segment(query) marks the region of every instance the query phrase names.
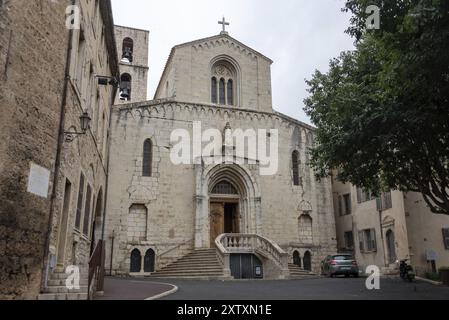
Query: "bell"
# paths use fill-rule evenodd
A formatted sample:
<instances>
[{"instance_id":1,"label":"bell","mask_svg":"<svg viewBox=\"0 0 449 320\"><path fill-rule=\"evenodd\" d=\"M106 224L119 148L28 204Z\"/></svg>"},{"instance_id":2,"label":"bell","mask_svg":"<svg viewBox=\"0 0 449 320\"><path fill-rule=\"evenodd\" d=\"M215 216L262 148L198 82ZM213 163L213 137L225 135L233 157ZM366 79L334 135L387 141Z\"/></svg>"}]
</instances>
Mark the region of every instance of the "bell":
<instances>
[{"instance_id":1,"label":"bell","mask_svg":"<svg viewBox=\"0 0 449 320\"><path fill-rule=\"evenodd\" d=\"M132 52L129 48L125 48L122 59L122 62L125 62L130 63L132 60Z\"/></svg>"},{"instance_id":2,"label":"bell","mask_svg":"<svg viewBox=\"0 0 449 320\"><path fill-rule=\"evenodd\" d=\"M122 91L120 93L120 100L124 101L128 101L129 97L129 89L125 88L126 89L122 89Z\"/></svg>"}]
</instances>

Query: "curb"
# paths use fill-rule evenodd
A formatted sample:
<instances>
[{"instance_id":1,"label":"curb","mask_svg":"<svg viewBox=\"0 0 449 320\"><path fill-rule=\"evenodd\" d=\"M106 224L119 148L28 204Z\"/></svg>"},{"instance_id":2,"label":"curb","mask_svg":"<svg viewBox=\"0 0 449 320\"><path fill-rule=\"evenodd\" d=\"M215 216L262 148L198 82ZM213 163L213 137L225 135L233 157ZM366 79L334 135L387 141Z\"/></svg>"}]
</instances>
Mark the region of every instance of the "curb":
<instances>
[{"instance_id":1,"label":"curb","mask_svg":"<svg viewBox=\"0 0 449 320\"><path fill-rule=\"evenodd\" d=\"M153 282L151 283L165 285L173 287L171 290L165 292L148 298L144 299L144 301L152 301L160 299L167 296L171 295L175 293L180 289L175 285L164 283L159 283Z\"/></svg>"},{"instance_id":2,"label":"curb","mask_svg":"<svg viewBox=\"0 0 449 320\"><path fill-rule=\"evenodd\" d=\"M441 286L444 284L441 282L435 281L424 278L418 277L416 277L417 280L429 283L436 286Z\"/></svg>"}]
</instances>

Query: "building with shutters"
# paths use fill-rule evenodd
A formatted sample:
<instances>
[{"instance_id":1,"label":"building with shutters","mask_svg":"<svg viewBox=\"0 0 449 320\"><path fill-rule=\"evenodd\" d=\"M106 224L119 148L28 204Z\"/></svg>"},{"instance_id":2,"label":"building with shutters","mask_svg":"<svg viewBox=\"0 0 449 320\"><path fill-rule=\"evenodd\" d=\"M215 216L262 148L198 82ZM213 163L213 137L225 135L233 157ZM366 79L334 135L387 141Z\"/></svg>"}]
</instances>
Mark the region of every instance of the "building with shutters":
<instances>
[{"instance_id":1,"label":"building with shutters","mask_svg":"<svg viewBox=\"0 0 449 320\"><path fill-rule=\"evenodd\" d=\"M350 184L345 184L337 180L336 173L333 178L333 191L338 247L339 252L352 252L362 269L374 264L386 273L397 272L397 260L408 259L419 275L423 276L427 273L433 273L442 267L449 266L449 216L432 214L420 194L395 191L384 193L379 198Z\"/></svg>"}]
</instances>

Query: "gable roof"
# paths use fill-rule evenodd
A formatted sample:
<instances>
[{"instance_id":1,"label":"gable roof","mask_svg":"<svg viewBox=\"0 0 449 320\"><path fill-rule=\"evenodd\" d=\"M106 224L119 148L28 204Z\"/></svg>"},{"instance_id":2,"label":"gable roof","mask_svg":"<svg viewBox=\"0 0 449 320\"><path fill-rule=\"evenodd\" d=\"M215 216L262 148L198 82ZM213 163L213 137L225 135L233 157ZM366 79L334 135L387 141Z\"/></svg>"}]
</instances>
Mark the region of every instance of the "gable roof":
<instances>
[{"instance_id":1,"label":"gable roof","mask_svg":"<svg viewBox=\"0 0 449 320\"><path fill-rule=\"evenodd\" d=\"M226 32L219 33L221 34L213 36L192 41L184 43L177 45L172 48L159 81L159 83L155 93L155 99L157 93L161 88L162 83L161 82L168 68L169 64L170 64L177 49L187 47L199 45L210 42L218 40L223 38L229 40L237 46L242 48L250 52L254 55L258 56L266 60L271 64L274 62L269 58L259 52L244 44L232 37Z\"/></svg>"}]
</instances>

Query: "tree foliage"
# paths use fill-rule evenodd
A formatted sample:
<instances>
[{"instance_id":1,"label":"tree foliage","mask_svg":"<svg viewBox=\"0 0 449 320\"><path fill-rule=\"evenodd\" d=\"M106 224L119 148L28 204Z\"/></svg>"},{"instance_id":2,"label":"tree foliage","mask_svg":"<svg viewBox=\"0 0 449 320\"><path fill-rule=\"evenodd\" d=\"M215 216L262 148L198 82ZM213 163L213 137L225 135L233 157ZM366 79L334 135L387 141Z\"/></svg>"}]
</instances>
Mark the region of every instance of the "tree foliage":
<instances>
[{"instance_id":1,"label":"tree foliage","mask_svg":"<svg viewBox=\"0 0 449 320\"><path fill-rule=\"evenodd\" d=\"M330 62L330 70L326 74L316 71L311 80L307 81L310 95L305 101L305 110L317 127L317 146L311 152L313 165L319 176L327 176L332 169L338 169L339 179L378 193L384 190L397 189L406 192L421 192L433 213L449 215L449 1L445 0L370 0L348 0L344 10L352 13L351 25L347 31L356 39L356 50L344 53ZM374 3L380 8L381 26L379 30L366 30L366 7Z\"/></svg>"}]
</instances>

